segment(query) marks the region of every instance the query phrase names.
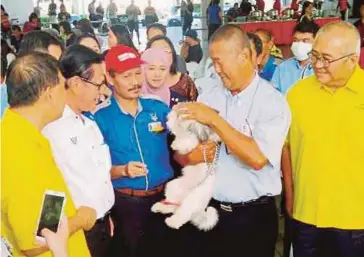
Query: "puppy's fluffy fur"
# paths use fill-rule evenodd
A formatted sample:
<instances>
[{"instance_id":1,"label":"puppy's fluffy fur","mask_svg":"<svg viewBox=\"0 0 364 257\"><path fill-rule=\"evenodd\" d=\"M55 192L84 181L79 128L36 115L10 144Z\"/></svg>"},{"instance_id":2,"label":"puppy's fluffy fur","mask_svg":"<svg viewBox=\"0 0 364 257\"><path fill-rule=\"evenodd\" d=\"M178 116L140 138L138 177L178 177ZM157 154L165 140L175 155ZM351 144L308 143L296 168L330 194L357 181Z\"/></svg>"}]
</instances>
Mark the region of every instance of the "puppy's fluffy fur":
<instances>
[{"instance_id":1,"label":"puppy's fluffy fur","mask_svg":"<svg viewBox=\"0 0 364 257\"><path fill-rule=\"evenodd\" d=\"M168 226L172 228L177 229L189 221L201 230L210 230L215 226L218 220L217 210L212 207L207 207L212 195L215 176L214 172L208 175L208 166L205 162L194 166L187 166L182 170L183 174L182 176L169 182L166 187L165 194L166 199L165 202L158 202L152 206L152 211L166 214L173 213L173 215L164 220ZM172 149L182 154L187 154L197 147L199 143L208 140L219 142L220 138L210 128L195 121L189 120L184 120L180 118L174 110L169 115L167 125L170 131L175 135L175 139L171 145Z\"/></svg>"}]
</instances>

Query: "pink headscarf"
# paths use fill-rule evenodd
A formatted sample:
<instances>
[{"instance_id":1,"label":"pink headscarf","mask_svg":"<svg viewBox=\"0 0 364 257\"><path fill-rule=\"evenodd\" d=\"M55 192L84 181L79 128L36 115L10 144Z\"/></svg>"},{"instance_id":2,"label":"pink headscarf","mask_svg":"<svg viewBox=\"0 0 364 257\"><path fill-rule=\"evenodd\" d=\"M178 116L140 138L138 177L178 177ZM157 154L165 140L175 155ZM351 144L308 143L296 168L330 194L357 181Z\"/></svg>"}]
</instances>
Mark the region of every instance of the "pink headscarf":
<instances>
[{"instance_id":1,"label":"pink headscarf","mask_svg":"<svg viewBox=\"0 0 364 257\"><path fill-rule=\"evenodd\" d=\"M158 97L164 102L168 105L170 104L170 91L169 86L165 83L160 87L158 88L154 88L149 85L146 78L146 69L149 67L147 66L157 62L162 62L165 66L166 64L168 71L171 65L171 64L169 60L168 55L163 49L159 48L150 48L143 52L140 59L146 63L141 66L143 77L144 77L143 82L142 89L142 93L148 95L153 95Z\"/></svg>"}]
</instances>

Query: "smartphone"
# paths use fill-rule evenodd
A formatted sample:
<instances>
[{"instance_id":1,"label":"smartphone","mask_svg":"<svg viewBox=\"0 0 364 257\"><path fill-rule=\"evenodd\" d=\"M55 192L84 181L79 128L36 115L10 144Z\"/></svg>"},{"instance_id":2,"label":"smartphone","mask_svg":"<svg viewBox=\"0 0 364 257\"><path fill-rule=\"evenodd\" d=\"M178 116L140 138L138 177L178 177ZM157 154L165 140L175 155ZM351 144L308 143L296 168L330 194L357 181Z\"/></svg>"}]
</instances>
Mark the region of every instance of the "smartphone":
<instances>
[{"instance_id":1,"label":"smartphone","mask_svg":"<svg viewBox=\"0 0 364 257\"><path fill-rule=\"evenodd\" d=\"M38 226L36 232L36 239L41 241L45 240L41 234L41 231L46 228L56 233L58 229L62 215L66 200L65 192L58 192L50 190L46 190L45 195L44 193L43 199L42 206L38 222Z\"/></svg>"}]
</instances>

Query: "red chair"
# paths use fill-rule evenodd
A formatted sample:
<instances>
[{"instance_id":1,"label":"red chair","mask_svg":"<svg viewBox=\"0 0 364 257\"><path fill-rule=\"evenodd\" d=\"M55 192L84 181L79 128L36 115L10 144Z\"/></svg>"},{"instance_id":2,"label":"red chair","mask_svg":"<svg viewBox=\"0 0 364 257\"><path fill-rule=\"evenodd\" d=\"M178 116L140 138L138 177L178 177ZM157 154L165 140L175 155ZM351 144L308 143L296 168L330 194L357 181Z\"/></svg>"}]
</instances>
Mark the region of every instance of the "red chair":
<instances>
[{"instance_id":1,"label":"red chair","mask_svg":"<svg viewBox=\"0 0 364 257\"><path fill-rule=\"evenodd\" d=\"M359 60L359 64L362 69L364 69L364 47L362 47L361 50L360 59Z\"/></svg>"}]
</instances>

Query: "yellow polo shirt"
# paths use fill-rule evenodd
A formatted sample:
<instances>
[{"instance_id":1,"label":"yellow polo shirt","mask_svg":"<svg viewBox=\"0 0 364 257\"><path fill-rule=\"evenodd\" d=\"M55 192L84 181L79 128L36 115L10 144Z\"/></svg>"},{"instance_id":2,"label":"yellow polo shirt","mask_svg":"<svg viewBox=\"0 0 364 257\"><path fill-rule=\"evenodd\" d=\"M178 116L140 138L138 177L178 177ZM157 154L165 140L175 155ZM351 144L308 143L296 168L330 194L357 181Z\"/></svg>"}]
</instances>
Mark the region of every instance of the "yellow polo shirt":
<instances>
[{"instance_id":1,"label":"yellow polo shirt","mask_svg":"<svg viewBox=\"0 0 364 257\"><path fill-rule=\"evenodd\" d=\"M293 217L299 221L321 227L332 227L342 229L364 229L364 71L357 67L355 71L345 87L333 91L319 83L314 75L301 81L290 90L287 97L291 108L292 116L292 122L288 138L291 151L294 185L294 204Z\"/></svg>"},{"instance_id":2,"label":"yellow polo shirt","mask_svg":"<svg viewBox=\"0 0 364 257\"><path fill-rule=\"evenodd\" d=\"M27 250L39 247L34 245L38 219L40 214L43 196L46 190L51 190L65 192L67 198L64 212L68 218L76 214L76 210L61 173L54 162L50 146L46 138L30 123L22 117L11 110L7 109L1 122L1 214L1 236L12 246L13 257L24 256L20 250ZM70 257L90 257L83 231L79 231L70 237L68 244L68 252ZM39 256L46 257L50 257L53 255L49 251Z\"/></svg>"}]
</instances>

